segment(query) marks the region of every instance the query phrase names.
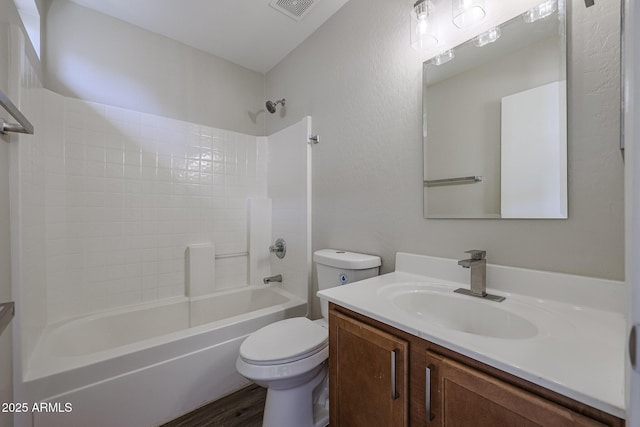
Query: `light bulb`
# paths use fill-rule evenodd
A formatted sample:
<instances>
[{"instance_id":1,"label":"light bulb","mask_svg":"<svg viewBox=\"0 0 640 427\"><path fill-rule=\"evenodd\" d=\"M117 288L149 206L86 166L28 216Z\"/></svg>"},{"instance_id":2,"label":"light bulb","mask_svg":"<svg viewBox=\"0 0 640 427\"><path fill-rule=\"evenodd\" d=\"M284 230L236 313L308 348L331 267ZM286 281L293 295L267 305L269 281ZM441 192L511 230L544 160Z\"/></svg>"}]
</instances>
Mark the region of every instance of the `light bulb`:
<instances>
[{"instance_id":1,"label":"light bulb","mask_svg":"<svg viewBox=\"0 0 640 427\"><path fill-rule=\"evenodd\" d=\"M453 50L448 50L436 56L431 60L431 63L438 66L450 61L455 57Z\"/></svg>"},{"instance_id":2,"label":"light bulb","mask_svg":"<svg viewBox=\"0 0 640 427\"><path fill-rule=\"evenodd\" d=\"M465 28L478 22L484 18L486 14L485 9L485 0L453 0L452 4L453 22L458 28Z\"/></svg>"},{"instance_id":3,"label":"light bulb","mask_svg":"<svg viewBox=\"0 0 640 427\"><path fill-rule=\"evenodd\" d=\"M438 44L437 32L433 23L429 21L429 15L431 8L431 3L427 0L420 0L417 1L411 14L411 24L412 28L411 39L411 47L417 50L425 50L434 47Z\"/></svg>"},{"instance_id":4,"label":"light bulb","mask_svg":"<svg viewBox=\"0 0 640 427\"><path fill-rule=\"evenodd\" d=\"M420 38L426 35L427 33L428 28L428 24L426 18L424 19L419 19L416 28L416 35Z\"/></svg>"},{"instance_id":5,"label":"light bulb","mask_svg":"<svg viewBox=\"0 0 640 427\"><path fill-rule=\"evenodd\" d=\"M557 0L548 0L530 9L524 13L523 18L526 23L532 23L539 20L547 17L554 13L557 9Z\"/></svg>"},{"instance_id":6,"label":"light bulb","mask_svg":"<svg viewBox=\"0 0 640 427\"><path fill-rule=\"evenodd\" d=\"M494 42L500 38L501 34L500 27L494 27L480 34L475 38L473 42L476 47L482 47L486 45Z\"/></svg>"}]
</instances>

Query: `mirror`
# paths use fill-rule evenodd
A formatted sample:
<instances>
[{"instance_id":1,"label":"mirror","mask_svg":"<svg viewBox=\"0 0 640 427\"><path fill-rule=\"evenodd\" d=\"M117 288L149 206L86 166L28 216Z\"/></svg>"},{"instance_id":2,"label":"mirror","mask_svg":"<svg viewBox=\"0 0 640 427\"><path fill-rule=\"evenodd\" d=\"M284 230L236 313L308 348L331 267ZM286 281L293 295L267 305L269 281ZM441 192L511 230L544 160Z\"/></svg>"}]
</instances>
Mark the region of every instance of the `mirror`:
<instances>
[{"instance_id":1,"label":"mirror","mask_svg":"<svg viewBox=\"0 0 640 427\"><path fill-rule=\"evenodd\" d=\"M436 66L438 57L423 63L424 218L567 218L567 142L565 9L563 1L559 1L557 11L545 18L529 23L520 15L500 25L501 35L495 42L479 47L475 38L452 49L454 58Z\"/></svg>"}]
</instances>

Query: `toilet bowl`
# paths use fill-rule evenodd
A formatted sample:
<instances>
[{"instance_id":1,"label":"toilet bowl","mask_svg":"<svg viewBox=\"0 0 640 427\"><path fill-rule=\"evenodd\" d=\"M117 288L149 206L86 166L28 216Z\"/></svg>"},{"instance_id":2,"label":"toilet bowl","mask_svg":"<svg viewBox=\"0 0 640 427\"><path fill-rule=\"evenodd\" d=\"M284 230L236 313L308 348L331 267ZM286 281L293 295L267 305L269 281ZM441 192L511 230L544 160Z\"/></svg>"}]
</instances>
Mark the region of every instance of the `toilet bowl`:
<instances>
[{"instance_id":1,"label":"toilet bowl","mask_svg":"<svg viewBox=\"0 0 640 427\"><path fill-rule=\"evenodd\" d=\"M319 324L303 317L298 317L280 321L267 326L251 334L241 345L240 354L236 362L236 367L239 373L259 385L268 389L262 426L299 427L322 427L328 424L328 410L322 411L322 407L327 407L326 402L318 402L314 397L314 390L322 384L327 374L325 361L328 357L328 336L327 329ZM316 390L315 396L328 395L320 390Z\"/></svg>"},{"instance_id":2,"label":"toilet bowl","mask_svg":"<svg viewBox=\"0 0 640 427\"><path fill-rule=\"evenodd\" d=\"M324 302L322 308L323 319L312 321L305 317L289 318L266 326L251 334L241 345L236 364L237 371L250 380L267 389L267 393L262 427L325 427L329 422L327 365L328 353L328 327L326 321L328 314L328 308ZM314 252L318 275L318 286L320 290L357 281L377 275L379 271L380 261L379 257L329 249Z\"/></svg>"}]
</instances>

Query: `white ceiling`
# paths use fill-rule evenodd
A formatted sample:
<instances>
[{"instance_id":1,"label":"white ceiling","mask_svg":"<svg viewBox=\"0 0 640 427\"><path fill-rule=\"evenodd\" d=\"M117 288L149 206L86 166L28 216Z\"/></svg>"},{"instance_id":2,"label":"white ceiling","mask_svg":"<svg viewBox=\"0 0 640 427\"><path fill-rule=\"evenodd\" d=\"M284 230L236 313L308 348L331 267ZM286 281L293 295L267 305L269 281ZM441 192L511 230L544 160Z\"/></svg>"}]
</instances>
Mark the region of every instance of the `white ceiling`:
<instances>
[{"instance_id":1,"label":"white ceiling","mask_svg":"<svg viewBox=\"0 0 640 427\"><path fill-rule=\"evenodd\" d=\"M263 73L267 72L310 35L345 4L349 0L315 0L316 4L299 23L269 6L269 0L70 0L75 3L114 17L153 32L158 33L250 69Z\"/></svg>"}]
</instances>

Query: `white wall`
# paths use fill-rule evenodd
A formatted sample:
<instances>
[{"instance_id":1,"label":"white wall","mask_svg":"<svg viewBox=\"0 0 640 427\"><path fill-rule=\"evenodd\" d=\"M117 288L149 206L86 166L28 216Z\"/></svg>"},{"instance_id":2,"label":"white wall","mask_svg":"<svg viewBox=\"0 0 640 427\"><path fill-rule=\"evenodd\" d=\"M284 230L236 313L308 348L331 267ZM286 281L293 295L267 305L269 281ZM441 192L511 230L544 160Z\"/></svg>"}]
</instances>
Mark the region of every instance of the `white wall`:
<instances>
[{"instance_id":1,"label":"white wall","mask_svg":"<svg viewBox=\"0 0 640 427\"><path fill-rule=\"evenodd\" d=\"M11 286L10 230L9 158L9 146L10 136L0 136L0 302L10 301L12 297ZM12 363L11 328L7 328L0 338L0 402L13 402L12 377ZM10 0L1 0L0 5L0 58L8 58L9 36L9 26L12 16L15 20L13 4ZM0 89L6 94L8 87L8 61L0 61ZM0 427L11 427L14 417L9 413L0 413ZM5 115L4 110L1 115Z\"/></svg>"},{"instance_id":2,"label":"white wall","mask_svg":"<svg viewBox=\"0 0 640 427\"><path fill-rule=\"evenodd\" d=\"M8 148L5 137L0 137L0 170L2 171L0 177L0 303L12 300L11 284L10 251L9 206L9 196L8 173L9 163ZM11 327L7 327L0 337L0 402L9 402L13 401L12 378L12 338ZM13 415L9 413L0 413L0 427L11 427Z\"/></svg>"},{"instance_id":3,"label":"white wall","mask_svg":"<svg viewBox=\"0 0 640 427\"><path fill-rule=\"evenodd\" d=\"M333 247L382 255L384 273L394 269L394 254L399 251L456 258L462 258L464 249L487 248L490 263L617 279L624 278L624 248L623 163L618 149L619 121L619 1L599 0L594 7L586 9L582 0L572 0L569 40L569 220L425 220L422 216L422 125L421 90L423 57L410 48L408 18L410 3L387 0L379 0L373 8L368 0L351 0L316 32L267 74L267 97L281 95L287 98L286 116L272 115L267 118L267 133L272 133L312 114L315 130L323 139L313 150L313 249Z\"/></svg>"},{"instance_id":4,"label":"white wall","mask_svg":"<svg viewBox=\"0 0 640 427\"><path fill-rule=\"evenodd\" d=\"M627 320L627 331L633 324L640 325L640 265L637 261L640 254L640 42L638 36L640 32L640 8L637 3L631 0L625 2L625 71L626 93L625 108L625 139L626 229L626 282L629 286L628 298L630 311ZM627 398L627 427L640 427L640 372L632 369L629 358L625 357L626 384Z\"/></svg>"},{"instance_id":5,"label":"white wall","mask_svg":"<svg viewBox=\"0 0 640 427\"><path fill-rule=\"evenodd\" d=\"M64 0L50 1L45 17L46 24L43 48L45 71L45 87L63 95L176 119L254 135L264 135L264 76L219 58L159 35Z\"/></svg>"},{"instance_id":6,"label":"white wall","mask_svg":"<svg viewBox=\"0 0 640 427\"><path fill-rule=\"evenodd\" d=\"M1 135L0 140L0 303L12 300L11 283L10 233L9 174L9 156L8 137ZM11 329L9 326L0 337L0 402L12 402L12 364ZM0 413L0 427L8 427L12 425L12 414ZM4 40L3 28L0 27L0 40Z\"/></svg>"},{"instance_id":7,"label":"white wall","mask_svg":"<svg viewBox=\"0 0 640 427\"><path fill-rule=\"evenodd\" d=\"M47 320L46 315L47 292L46 285L46 228L45 224L46 212L46 167L45 163L47 138L42 119L42 87L34 68L24 57L11 73L16 80L15 85L18 89L11 97L18 102L21 110L34 126L35 131L34 135L21 135L10 145L11 161L11 231L12 285L13 297L16 302L16 315L14 321L14 391L18 390L22 372L35 345L46 325ZM14 53L23 49L24 38L20 36L20 42L11 43Z\"/></svg>"},{"instance_id":8,"label":"white wall","mask_svg":"<svg viewBox=\"0 0 640 427\"><path fill-rule=\"evenodd\" d=\"M185 250L189 244L214 243L217 255L245 253L247 249L247 224L246 203L247 197L265 197L266 170L258 167L258 137L62 96L45 90L45 125L43 129L47 136L46 181L46 207L47 319L49 323L73 316L119 306L185 295ZM247 256L238 256L216 260L216 289L247 285Z\"/></svg>"},{"instance_id":9,"label":"white wall","mask_svg":"<svg viewBox=\"0 0 640 427\"><path fill-rule=\"evenodd\" d=\"M11 392L19 389L25 349L33 346L45 324L44 251L44 220L43 197L44 178L42 134L32 135L14 135L2 137L0 143L0 237L0 301L11 299L16 300L16 317L12 320L12 332L6 331L0 338L0 402L15 402L20 396ZM10 0L1 0L0 5L0 61L0 87L34 125L37 130L41 123L40 65L26 36L14 5ZM0 417L0 426L13 425L12 414L2 413ZM33 314L28 317L21 315L27 311ZM31 236L30 242L22 241L27 236Z\"/></svg>"},{"instance_id":10,"label":"white wall","mask_svg":"<svg viewBox=\"0 0 640 427\"><path fill-rule=\"evenodd\" d=\"M28 277L44 272L38 292L24 285L26 311L25 322L39 325L95 310L184 294L184 252L186 244L213 241L219 254L246 252L246 196L257 194L255 184L256 135L264 134L264 76L177 42L63 0L44 3L41 11L45 17L43 40L46 84L55 92L43 92L45 117L39 134L47 134L47 145L31 145L47 152L46 164L36 169L29 151L16 156L25 172L20 175L20 202L27 209L16 211L15 227L22 231L20 244L41 248L41 253L27 252L23 264L37 263L42 269L22 269ZM219 288L246 284L246 257L220 259L216 270ZM24 353L28 354L38 336L36 328L26 325ZM28 233L29 222L38 223L41 228Z\"/></svg>"},{"instance_id":11,"label":"white wall","mask_svg":"<svg viewBox=\"0 0 640 427\"><path fill-rule=\"evenodd\" d=\"M36 58L35 53L26 38L23 26L13 1L9 0L0 0L0 89L26 114L40 112L33 101L39 84L40 65ZM12 153L17 153L18 147L26 147L24 141L33 137L9 134L0 136L0 302L10 301L17 296L12 292L11 257L11 194L10 183L17 175L20 166L12 161ZM0 338L0 373L0 402L12 401L2 398L11 392L11 375L4 375L7 369L11 372L11 333L9 328ZM4 111L0 109L0 116L11 122L14 120ZM6 414L0 412L0 426L3 419L11 418ZM37 118L31 115L30 119L36 122Z\"/></svg>"},{"instance_id":12,"label":"white wall","mask_svg":"<svg viewBox=\"0 0 640 427\"><path fill-rule=\"evenodd\" d=\"M0 303L12 300L11 283L10 228L9 162L9 142L11 137L6 135L0 135ZM0 337L0 402L13 402L12 377L12 341L11 330L9 326ZM9 34L9 25L11 14L15 12L11 0L1 0L0 5L0 58L8 58ZM0 90L6 93L8 88L8 61L2 60L0 64ZM0 413L0 427L11 427L13 422L13 415L9 413ZM1 110L0 116L5 116L5 112Z\"/></svg>"}]
</instances>

